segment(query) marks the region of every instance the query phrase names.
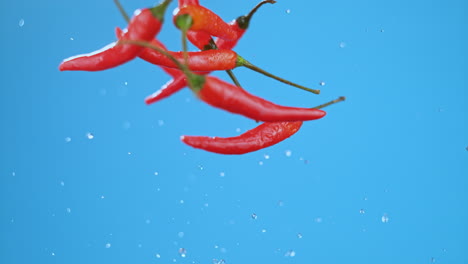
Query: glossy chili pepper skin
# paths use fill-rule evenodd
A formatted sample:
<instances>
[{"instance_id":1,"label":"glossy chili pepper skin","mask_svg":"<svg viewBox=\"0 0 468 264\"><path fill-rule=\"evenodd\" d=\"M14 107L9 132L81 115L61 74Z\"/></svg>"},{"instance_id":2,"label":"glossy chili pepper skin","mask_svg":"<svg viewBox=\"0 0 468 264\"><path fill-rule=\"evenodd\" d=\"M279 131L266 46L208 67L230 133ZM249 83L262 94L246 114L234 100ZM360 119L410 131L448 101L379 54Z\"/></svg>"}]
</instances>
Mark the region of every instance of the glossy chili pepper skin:
<instances>
[{"instance_id":1,"label":"glossy chili pepper skin","mask_svg":"<svg viewBox=\"0 0 468 264\"><path fill-rule=\"evenodd\" d=\"M184 74L179 75L181 76L175 77L164 85L157 91L144 99L146 104L151 104L170 96L175 93L187 86L187 80Z\"/></svg>"},{"instance_id":2,"label":"glossy chili pepper skin","mask_svg":"<svg viewBox=\"0 0 468 264\"><path fill-rule=\"evenodd\" d=\"M112 43L104 48L95 52L76 56L66 59L60 64L59 69L62 71L70 70L91 71L99 71L109 69L125 63L135 58L144 48L137 45L116 45L116 43ZM128 27L128 31L124 33L121 39L128 40L151 41L160 30L161 29L162 21L155 17L150 9L142 9L137 12L130 22Z\"/></svg>"},{"instance_id":3,"label":"glossy chili pepper skin","mask_svg":"<svg viewBox=\"0 0 468 264\"><path fill-rule=\"evenodd\" d=\"M237 33L225 22L220 17L210 10L202 6L198 5L186 5L179 8L174 15L174 19L181 15L189 15L192 19L192 23L189 30L200 31L206 32L207 34L221 38L231 40L237 39Z\"/></svg>"},{"instance_id":4,"label":"glossy chili pepper skin","mask_svg":"<svg viewBox=\"0 0 468 264\"><path fill-rule=\"evenodd\" d=\"M206 151L222 154L232 155L235 154L244 154L266 148L276 144L288 138L297 132L301 127L303 123L302 121L297 121L295 122L266 122L238 136L225 138L221 137L193 136L182 136L181 139L184 143L195 148L202 149Z\"/></svg>"},{"instance_id":5,"label":"glossy chili pepper skin","mask_svg":"<svg viewBox=\"0 0 468 264\"><path fill-rule=\"evenodd\" d=\"M227 111L233 113L239 114L254 120L268 122L293 121L302 121L319 119L325 116L326 112L316 109L281 106L251 94L241 88L223 81L215 77L209 76L203 77L205 82L200 82L199 87L195 87L191 83L191 88L201 100L213 106Z\"/></svg>"},{"instance_id":6,"label":"glossy chili pepper skin","mask_svg":"<svg viewBox=\"0 0 468 264\"><path fill-rule=\"evenodd\" d=\"M145 48L140 52L138 56L142 59L151 63L153 62L147 60L152 56L152 53L157 53L156 51L152 49ZM174 68L170 68L161 66L161 67L165 72L173 77L176 77L182 74L184 74L179 70ZM167 51L167 49L164 44L155 38L151 41L151 45L155 46ZM122 38L124 31L118 27L116 27L115 32L118 39Z\"/></svg>"}]
</instances>

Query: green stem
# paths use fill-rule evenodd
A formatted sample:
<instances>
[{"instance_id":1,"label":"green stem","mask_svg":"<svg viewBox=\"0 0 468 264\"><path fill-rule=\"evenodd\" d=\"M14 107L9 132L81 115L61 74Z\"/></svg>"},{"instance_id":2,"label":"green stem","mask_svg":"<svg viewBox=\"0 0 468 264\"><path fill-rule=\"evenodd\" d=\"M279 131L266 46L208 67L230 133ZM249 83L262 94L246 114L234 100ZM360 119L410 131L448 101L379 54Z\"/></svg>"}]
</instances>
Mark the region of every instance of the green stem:
<instances>
[{"instance_id":1,"label":"green stem","mask_svg":"<svg viewBox=\"0 0 468 264\"><path fill-rule=\"evenodd\" d=\"M230 77L233 81L235 85L241 88L242 88L242 87L239 82L235 75L234 74L232 70L226 70L226 72Z\"/></svg>"},{"instance_id":2,"label":"green stem","mask_svg":"<svg viewBox=\"0 0 468 264\"><path fill-rule=\"evenodd\" d=\"M243 66L260 73L264 75L277 80L284 83L300 89L308 91L317 94L321 93L320 92L320 90L314 89L309 88L292 82L272 74L252 64L243 58L239 55L238 54L237 63L236 61L237 66Z\"/></svg>"},{"instance_id":3,"label":"green stem","mask_svg":"<svg viewBox=\"0 0 468 264\"><path fill-rule=\"evenodd\" d=\"M241 16L236 19L237 23L240 28L245 30L248 28L250 21L252 17L261 6L267 3L269 3L273 4L277 2L274 0L264 0L255 6L247 15Z\"/></svg>"},{"instance_id":4,"label":"green stem","mask_svg":"<svg viewBox=\"0 0 468 264\"><path fill-rule=\"evenodd\" d=\"M120 13L127 23L130 21L130 18L121 4L119 0L114 0L114 3L118 9Z\"/></svg>"},{"instance_id":5,"label":"green stem","mask_svg":"<svg viewBox=\"0 0 468 264\"><path fill-rule=\"evenodd\" d=\"M168 6L171 2L173 0L165 0L159 4L158 5L151 8L150 9L154 17L158 19L159 21L163 22L165 12Z\"/></svg>"},{"instance_id":6,"label":"green stem","mask_svg":"<svg viewBox=\"0 0 468 264\"><path fill-rule=\"evenodd\" d=\"M324 108L333 104L343 101L345 101L346 98L343 96L340 97L336 99L320 105L315 107L312 108L314 109L319 109Z\"/></svg>"}]
</instances>

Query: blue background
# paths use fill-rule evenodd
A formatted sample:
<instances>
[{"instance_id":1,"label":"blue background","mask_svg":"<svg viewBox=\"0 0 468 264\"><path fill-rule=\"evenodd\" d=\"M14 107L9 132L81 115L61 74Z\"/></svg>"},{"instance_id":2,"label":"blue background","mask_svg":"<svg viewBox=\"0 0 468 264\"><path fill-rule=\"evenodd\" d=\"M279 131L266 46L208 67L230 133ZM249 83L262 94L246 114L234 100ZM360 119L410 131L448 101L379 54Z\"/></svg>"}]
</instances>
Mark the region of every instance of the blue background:
<instances>
[{"instance_id":1,"label":"blue background","mask_svg":"<svg viewBox=\"0 0 468 264\"><path fill-rule=\"evenodd\" d=\"M295 136L273 147L242 156L223 156L192 149L179 141L180 134L232 136L255 127L254 121L210 107L197 100L188 89L154 105L146 106L142 100L170 79L159 69L139 59L105 72L58 72L58 64L66 57L95 50L114 40L114 27L126 25L111 1L42 1L18 0L0 2L1 37L0 156L0 263L223 263L335 263L468 263L468 196L467 43L467 2L462 0L390 1L376 0L284 1L262 7L253 20L250 28L235 50L253 63L295 82L322 89L322 95L309 94L244 69L234 70L241 82L250 92L280 104L311 107L343 95L349 100L327 108L327 118L305 124ZM201 0L203 4L228 21L250 10L258 0L232 1ZM172 25L169 11L165 26L159 37L171 50L180 50L180 34ZM122 2L128 11L149 6L154 2L136 0Z\"/></svg>"}]
</instances>

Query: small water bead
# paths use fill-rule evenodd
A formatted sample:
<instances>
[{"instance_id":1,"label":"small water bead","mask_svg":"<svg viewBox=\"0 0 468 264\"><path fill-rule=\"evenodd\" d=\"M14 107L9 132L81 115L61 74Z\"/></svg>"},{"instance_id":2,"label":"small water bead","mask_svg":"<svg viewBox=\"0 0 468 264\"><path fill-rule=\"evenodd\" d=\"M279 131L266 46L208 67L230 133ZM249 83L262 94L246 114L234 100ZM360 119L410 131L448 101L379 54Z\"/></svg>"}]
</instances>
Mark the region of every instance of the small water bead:
<instances>
[{"instance_id":1,"label":"small water bead","mask_svg":"<svg viewBox=\"0 0 468 264\"><path fill-rule=\"evenodd\" d=\"M300 233L298 233L297 236L300 240L301 239L303 238L303 235Z\"/></svg>"},{"instance_id":2,"label":"small water bead","mask_svg":"<svg viewBox=\"0 0 468 264\"><path fill-rule=\"evenodd\" d=\"M103 195L101 195L100 198L103 199L106 197Z\"/></svg>"},{"instance_id":3,"label":"small water bead","mask_svg":"<svg viewBox=\"0 0 468 264\"><path fill-rule=\"evenodd\" d=\"M68 213L71 213L71 208L66 208L66 212Z\"/></svg>"},{"instance_id":4,"label":"small water bead","mask_svg":"<svg viewBox=\"0 0 468 264\"><path fill-rule=\"evenodd\" d=\"M24 19L20 19L18 25L19 23L19 27L23 27L25 23Z\"/></svg>"},{"instance_id":5,"label":"small water bead","mask_svg":"<svg viewBox=\"0 0 468 264\"><path fill-rule=\"evenodd\" d=\"M12 176L16 176L16 172L12 172Z\"/></svg>"},{"instance_id":6,"label":"small water bead","mask_svg":"<svg viewBox=\"0 0 468 264\"><path fill-rule=\"evenodd\" d=\"M257 220L258 217L254 212L251 216L252 219Z\"/></svg>"},{"instance_id":7,"label":"small water bead","mask_svg":"<svg viewBox=\"0 0 468 264\"><path fill-rule=\"evenodd\" d=\"M271 158L270 157L268 154L264 154L264 158L267 160Z\"/></svg>"},{"instance_id":8,"label":"small water bead","mask_svg":"<svg viewBox=\"0 0 468 264\"><path fill-rule=\"evenodd\" d=\"M389 222L389 218L387 214L384 214L381 218L382 223L388 223Z\"/></svg>"},{"instance_id":9,"label":"small water bead","mask_svg":"<svg viewBox=\"0 0 468 264\"><path fill-rule=\"evenodd\" d=\"M66 137L65 140L66 143L71 142L72 138L71 140L71 137Z\"/></svg>"},{"instance_id":10,"label":"small water bead","mask_svg":"<svg viewBox=\"0 0 468 264\"><path fill-rule=\"evenodd\" d=\"M290 250L286 252L284 256L287 257L295 257L296 253L294 250Z\"/></svg>"},{"instance_id":11,"label":"small water bead","mask_svg":"<svg viewBox=\"0 0 468 264\"><path fill-rule=\"evenodd\" d=\"M215 264L225 264L225 260L223 259L217 260L219 259L213 259L212 263Z\"/></svg>"},{"instance_id":12,"label":"small water bead","mask_svg":"<svg viewBox=\"0 0 468 264\"><path fill-rule=\"evenodd\" d=\"M288 14L292 13L291 12L290 8L289 10L288 8L285 12Z\"/></svg>"},{"instance_id":13,"label":"small water bead","mask_svg":"<svg viewBox=\"0 0 468 264\"><path fill-rule=\"evenodd\" d=\"M185 233L181 231L182 232L178 232L178 236L179 238L183 238L185 234Z\"/></svg>"},{"instance_id":14,"label":"small water bead","mask_svg":"<svg viewBox=\"0 0 468 264\"><path fill-rule=\"evenodd\" d=\"M64 181L61 181L60 184L62 186L66 185L65 184Z\"/></svg>"},{"instance_id":15,"label":"small water bead","mask_svg":"<svg viewBox=\"0 0 468 264\"><path fill-rule=\"evenodd\" d=\"M157 253L155 256L157 257L155 258L161 258L161 255Z\"/></svg>"},{"instance_id":16,"label":"small water bead","mask_svg":"<svg viewBox=\"0 0 468 264\"><path fill-rule=\"evenodd\" d=\"M111 247L111 243L106 243L105 246L105 248L110 248Z\"/></svg>"},{"instance_id":17,"label":"small water bead","mask_svg":"<svg viewBox=\"0 0 468 264\"><path fill-rule=\"evenodd\" d=\"M220 172L219 176L220 174L220 177L225 177L225 173L224 172Z\"/></svg>"},{"instance_id":18,"label":"small water bead","mask_svg":"<svg viewBox=\"0 0 468 264\"><path fill-rule=\"evenodd\" d=\"M261 166L264 164L263 161L259 161L258 164Z\"/></svg>"},{"instance_id":19,"label":"small water bead","mask_svg":"<svg viewBox=\"0 0 468 264\"><path fill-rule=\"evenodd\" d=\"M92 133L88 132L87 134L86 132L86 137L91 140L94 139L94 135Z\"/></svg>"},{"instance_id":20,"label":"small water bead","mask_svg":"<svg viewBox=\"0 0 468 264\"><path fill-rule=\"evenodd\" d=\"M51 256L55 256L55 253L53 252L52 251Z\"/></svg>"},{"instance_id":21,"label":"small water bead","mask_svg":"<svg viewBox=\"0 0 468 264\"><path fill-rule=\"evenodd\" d=\"M75 39L72 37L70 37L70 40L73 41Z\"/></svg>"},{"instance_id":22,"label":"small water bead","mask_svg":"<svg viewBox=\"0 0 468 264\"><path fill-rule=\"evenodd\" d=\"M268 231L266 229L262 229L261 231L262 233L266 233Z\"/></svg>"},{"instance_id":23,"label":"small water bead","mask_svg":"<svg viewBox=\"0 0 468 264\"><path fill-rule=\"evenodd\" d=\"M186 249L184 248L180 248L179 251L178 251L181 257L184 258L186 257Z\"/></svg>"},{"instance_id":24,"label":"small water bead","mask_svg":"<svg viewBox=\"0 0 468 264\"><path fill-rule=\"evenodd\" d=\"M164 125L164 121L162 120L158 120L158 126L163 126Z\"/></svg>"},{"instance_id":25,"label":"small water bead","mask_svg":"<svg viewBox=\"0 0 468 264\"><path fill-rule=\"evenodd\" d=\"M320 81L319 84L320 86L324 86L327 84L323 81Z\"/></svg>"},{"instance_id":26,"label":"small water bead","mask_svg":"<svg viewBox=\"0 0 468 264\"><path fill-rule=\"evenodd\" d=\"M146 219L145 222L146 224L150 224L151 222L151 220L150 219Z\"/></svg>"},{"instance_id":27,"label":"small water bead","mask_svg":"<svg viewBox=\"0 0 468 264\"><path fill-rule=\"evenodd\" d=\"M127 86L128 84L128 82L124 82L124 85Z\"/></svg>"},{"instance_id":28,"label":"small water bead","mask_svg":"<svg viewBox=\"0 0 468 264\"><path fill-rule=\"evenodd\" d=\"M346 43L344 42L340 42L339 47L341 48L345 48L346 47Z\"/></svg>"},{"instance_id":29,"label":"small water bead","mask_svg":"<svg viewBox=\"0 0 468 264\"><path fill-rule=\"evenodd\" d=\"M364 209L360 209L359 212L361 214L365 214L365 210Z\"/></svg>"},{"instance_id":30,"label":"small water bead","mask_svg":"<svg viewBox=\"0 0 468 264\"><path fill-rule=\"evenodd\" d=\"M292 153L292 151L290 150L286 150L285 153L286 157L291 157Z\"/></svg>"}]
</instances>

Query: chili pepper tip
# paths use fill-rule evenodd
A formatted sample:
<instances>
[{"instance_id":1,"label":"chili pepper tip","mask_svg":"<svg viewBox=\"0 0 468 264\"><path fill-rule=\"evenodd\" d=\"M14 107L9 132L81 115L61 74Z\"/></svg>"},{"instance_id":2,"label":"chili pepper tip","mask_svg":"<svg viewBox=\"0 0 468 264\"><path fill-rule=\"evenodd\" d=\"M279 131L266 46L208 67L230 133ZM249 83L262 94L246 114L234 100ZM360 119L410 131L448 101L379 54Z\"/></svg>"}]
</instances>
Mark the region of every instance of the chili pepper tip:
<instances>
[{"instance_id":1,"label":"chili pepper tip","mask_svg":"<svg viewBox=\"0 0 468 264\"><path fill-rule=\"evenodd\" d=\"M168 6L171 2L173 0L165 0L159 4L158 5L151 8L150 9L153 16L162 22L164 19L164 15L166 10Z\"/></svg>"}]
</instances>

